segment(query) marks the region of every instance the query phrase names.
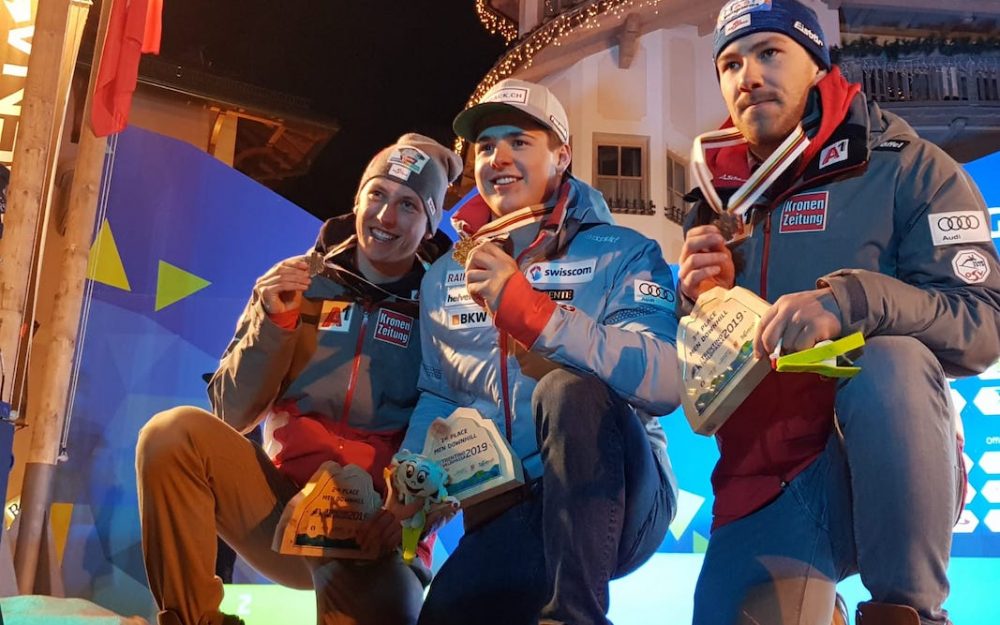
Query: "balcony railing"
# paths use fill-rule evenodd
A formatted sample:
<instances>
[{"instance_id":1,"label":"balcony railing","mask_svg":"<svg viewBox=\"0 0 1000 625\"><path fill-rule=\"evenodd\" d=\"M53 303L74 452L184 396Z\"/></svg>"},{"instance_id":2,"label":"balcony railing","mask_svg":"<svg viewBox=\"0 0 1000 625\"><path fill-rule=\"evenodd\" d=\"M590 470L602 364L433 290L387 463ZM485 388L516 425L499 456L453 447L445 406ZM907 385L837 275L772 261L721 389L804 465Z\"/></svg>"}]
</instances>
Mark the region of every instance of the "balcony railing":
<instances>
[{"instance_id":1,"label":"balcony railing","mask_svg":"<svg viewBox=\"0 0 1000 625\"><path fill-rule=\"evenodd\" d=\"M664 216L670 221L683 226L684 217L689 209L687 206L668 206L664 206Z\"/></svg>"},{"instance_id":2,"label":"balcony railing","mask_svg":"<svg viewBox=\"0 0 1000 625\"><path fill-rule=\"evenodd\" d=\"M548 20L553 18L564 12L575 8L589 0L544 0L543 19Z\"/></svg>"},{"instance_id":3,"label":"balcony railing","mask_svg":"<svg viewBox=\"0 0 1000 625\"><path fill-rule=\"evenodd\" d=\"M617 198L605 198L612 213L624 214L643 215L650 216L656 214L656 205L652 200ZM663 214L666 219L679 225L683 225L684 218L690 206L674 206L668 205L663 207Z\"/></svg>"},{"instance_id":4,"label":"balcony railing","mask_svg":"<svg viewBox=\"0 0 1000 625\"><path fill-rule=\"evenodd\" d=\"M655 204L650 200L646 200L638 198L625 198L607 197L606 200L612 213L616 213L642 215L651 215L655 214Z\"/></svg>"},{"instance_id":5,"label":"balcony railing","mask_svg":"<svg viewBox=\"0 0 1000 625\"><path fill-rule=\"evenodd\" d=\"M1000 104L1000 54L950 56L928 55L891 59L880 57L841 58L839 64L848 81L861 83L866 94L877 101L889 102L938 103L956 102Z\"/></svg>"}]
</instances>

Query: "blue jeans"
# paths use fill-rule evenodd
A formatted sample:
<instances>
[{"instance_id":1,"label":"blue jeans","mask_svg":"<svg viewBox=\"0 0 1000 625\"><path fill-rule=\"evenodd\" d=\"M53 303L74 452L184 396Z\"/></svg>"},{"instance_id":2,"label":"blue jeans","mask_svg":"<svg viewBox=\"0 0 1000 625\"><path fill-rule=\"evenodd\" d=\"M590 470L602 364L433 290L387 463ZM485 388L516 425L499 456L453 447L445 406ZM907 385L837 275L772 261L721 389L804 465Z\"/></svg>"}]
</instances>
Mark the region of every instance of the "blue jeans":
<instances>
[{"instance_id":1,"label":"blue jeans","mask_svg":"<svg viewBox=\"0 0 1000 625\"><path fill-rule=\"evenodd\" d=\"M965 475L960 465L948 385L938 361L924 345L910 337L874 337L867 340L864 355L858 360L863 372L837 386L835 431L821 456L787 485L775 501L746 517L713 531L696 589L694 612L695 625L728 625L757 622L778 625L831 623L836 582L858 572L875 601L914 607L925 625L950 623L942 605L950 590L946 574L956 512Z\"/></svg>"},{"instance_id":2,"label":"blue jeans","mask_svg":"<svg viewBox=\"0 0 1000 625\"><path fill-rule=\"evenodd\" d=\"M602 382L590 375L558 369L543 376L533 394L534 415L543 465L543 477L533 485L530 497L465 535L433 580L419 620L420 625L466 624L537 625L540 619L577 625L607 624L609 580L635 570L654 553L663 540L675 510L675 491L670 466L663 467L653 452L643 424L627 404Z\"/></svg>"}]
</instances>

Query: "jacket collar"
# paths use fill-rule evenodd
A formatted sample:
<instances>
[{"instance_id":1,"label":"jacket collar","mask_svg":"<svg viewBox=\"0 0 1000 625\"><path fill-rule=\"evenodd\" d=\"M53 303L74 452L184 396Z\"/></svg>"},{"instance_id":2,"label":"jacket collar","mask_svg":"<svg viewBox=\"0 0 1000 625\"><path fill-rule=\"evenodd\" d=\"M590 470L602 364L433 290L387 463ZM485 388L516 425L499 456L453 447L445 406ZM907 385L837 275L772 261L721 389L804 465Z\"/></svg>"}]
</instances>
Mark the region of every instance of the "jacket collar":
<instances>
[{"instance_id":1,"label":"jacket collar","mask_svg":"<svg viewBox=\"0 0 1000 625\"><path fill-rule=\"evenodd\" d=\"M559 189L557 199L552 211L541 223L536 238L520 256L519 260L533 260L541 258L552 258L561 252L581 227L603 223L614 224L608 207L600 192L567 173ZM474 236L478 230L491 221L493 215L483 196L476 193L452 215L452 222L457 232L462 236Z\"/></svg>"},{"instance_id":2,"label":"jacket collar","mask_svg":"<svg viewBox=\"0 0 1000 625\"><path fill-rule=\"evenodd\" d=\"M322 226L313 250L322 255L326 266L319 275L340 285L355 296L372 301L391 299L415 302L419 291L419 286L426 268L419 250L410 271L399 279L389 283L376 284L368 280L361 274L356 262L357 238L355 230L353 213L328 219ZM323 297L332 296L333 285L314 281L306 293L312 297ZM426 251L428 247L422 243L421 250Z\"/></svg>"},{"instance_id":3,"label":"jacket collar","mask_svg":"<svg viewBox=\"0 0 1000 625\"><path fill-rule=\"evenodd\" d=\"M777 183L775 190L766 194L772 198L781 193L781 189L808 183L816 178L836 175L840 172L864 165L869 157L868 137L869 127L868 110L858 84L848 83L836 65L812 90L803 120L803 127L811 142L801 157L798 166L790 169L784 178L785 184ZM712 172L714 184L721 194L727 195L747 181L750 174L748 146L743 143L715 150L706 155L706 163ZM730 117L721 127L728 128L734 126Z\"/></svg>"}]
</instances>

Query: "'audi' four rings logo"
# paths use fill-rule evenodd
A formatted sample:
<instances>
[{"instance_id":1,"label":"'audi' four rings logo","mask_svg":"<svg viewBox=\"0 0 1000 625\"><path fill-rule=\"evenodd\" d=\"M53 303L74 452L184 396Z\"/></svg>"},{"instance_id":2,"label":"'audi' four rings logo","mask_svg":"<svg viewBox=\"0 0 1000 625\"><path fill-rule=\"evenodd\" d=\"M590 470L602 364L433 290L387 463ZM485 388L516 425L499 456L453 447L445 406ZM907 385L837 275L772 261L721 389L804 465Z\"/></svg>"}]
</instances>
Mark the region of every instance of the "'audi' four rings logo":
<instances>
[{"instance_id":1,"label":"'audi' four rings logo","mask_svg":"<svg viewBox=\"0 0 1000 625\"><path fill-rule=\"evenodd\" d=\"M639 290L640 294L652 296L669 302L674 300L674 296L672 292L663 288L656 284L648 283L644 283L639 284Z\"/></svg>"},{"instance_id":2,"label":"'audi' four rings logo","mask_svg":"<svg viewBox=\"0 0 1000 625\"><path fill-rule=\"evenodd\" d=\"M978 228L981 223L977 215L960 215L958 216L942 217L938 219L937 223L939 230L947 232L951 231L972 230Z\"/></svg>"}]
</instances>

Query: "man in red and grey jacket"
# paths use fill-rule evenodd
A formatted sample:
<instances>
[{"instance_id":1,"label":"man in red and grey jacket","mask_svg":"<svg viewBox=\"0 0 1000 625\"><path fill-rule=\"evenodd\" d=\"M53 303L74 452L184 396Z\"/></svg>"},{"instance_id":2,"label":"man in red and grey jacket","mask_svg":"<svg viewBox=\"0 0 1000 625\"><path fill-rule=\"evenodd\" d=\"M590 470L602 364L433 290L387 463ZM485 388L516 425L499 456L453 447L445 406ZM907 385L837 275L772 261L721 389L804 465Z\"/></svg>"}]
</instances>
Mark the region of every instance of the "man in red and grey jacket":
<instances>
[{"instance_id":1,"label":"man in red and grey jacket","mask_svg":"<svg viewBox=\"0 0 1000 625\"><path fill-rule=\"evenodd\" d=\"M282 260L260 277L207 391L215 414L187 405L156 414L139 434L136 459L144 558L150 587L160 611L157 625L240 625L240 618L219 612L223 585L213 576L217 533L260 573L287 586L317 590L317 622L325 624L414 625L430 573L430 545L421 544L420 557L407 566L396 552L401 532L399 520L383 509L358 538L366 545L377 545L383 556L371 563L280 554L271 548L276 525L286 504L325 461L357 465L372 475L375 488L384 494L383 470L397 450L418 397L416 385L420 360L417 296L424 270L450 242L433 238L442 216L446 187L462 171L457 154L431 139L411 132L377 154L369 163L359 184L353 213L326 221L313 250L324 260L318 273L303 256ZM263 424L263 449L239 435Z\"/></svg>"},{"instance_id":2,"label":"man in red and grey jacket","mask_svg":"<svg viewBox=\"0 0 1000 625\"><path fill-rule=\"evenodd\" d=\"M837 581L857 572L874 599L858 606L859 624L948 624L943 604L949 589L946 573L952 534L965 480L947 378L982 372L1000 356L1000 271L982 198L966 174L942 150L919 138L903 120L871 103L832 66L824 35L812 10L793 0L734 0L721 9L715 33L715 66L731 119L721 129L698 137L692 159L700 199L688 216L680 270L683 311L708 287L742 285L774 303L760 324L754 346L759 357L811 348L819 341L861 331L867 339L859 376L839 383L810 374L770 374L716 434L721 456L713 474L715 523L695 597L695 624L830 623ZM732 230L745 236L725 243Z\"/></svg>"}]
</instances>

